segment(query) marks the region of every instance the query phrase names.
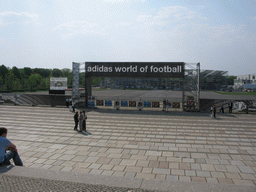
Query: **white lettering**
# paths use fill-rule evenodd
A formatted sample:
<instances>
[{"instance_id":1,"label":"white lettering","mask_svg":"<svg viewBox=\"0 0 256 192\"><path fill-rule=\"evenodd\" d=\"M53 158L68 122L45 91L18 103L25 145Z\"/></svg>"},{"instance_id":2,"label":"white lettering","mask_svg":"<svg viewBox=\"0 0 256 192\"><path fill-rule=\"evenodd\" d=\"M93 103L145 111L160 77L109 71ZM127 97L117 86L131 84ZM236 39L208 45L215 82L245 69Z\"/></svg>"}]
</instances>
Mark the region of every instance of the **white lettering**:
<instances>
[{"instance_id":1,"label":"white lettering","mask_svg":"<svg viewBox=\"0 0 256 192\"><path fill-rule=\"evenodd\" d=\"M133 67L131 64L129 67L115 67L115 71L118 72L137 72L137 65Z\"/></svg>"},{"instance_id":2,"label":"white lettering","mask_svg":"<svg viewBox=\"0 0 256 192\"><path fill-rule=\"evenodd\" d=\"M100 66L96 65L93 67L89 66L87 67L87 71L85 72L112 72L112 67L105 67L104 65Z\"/></svg>"},{"instance_id":3,"label":"white lettering","mask_svg":"<svg viewBox=\"0 0 256 192\"><path fill-rule=\"evenodd\" d=\"M143 72L147 72L148 66L144 66L146 67L141 67L140 70L140 72L145 73Z\"/></svg>"}]
</instances>

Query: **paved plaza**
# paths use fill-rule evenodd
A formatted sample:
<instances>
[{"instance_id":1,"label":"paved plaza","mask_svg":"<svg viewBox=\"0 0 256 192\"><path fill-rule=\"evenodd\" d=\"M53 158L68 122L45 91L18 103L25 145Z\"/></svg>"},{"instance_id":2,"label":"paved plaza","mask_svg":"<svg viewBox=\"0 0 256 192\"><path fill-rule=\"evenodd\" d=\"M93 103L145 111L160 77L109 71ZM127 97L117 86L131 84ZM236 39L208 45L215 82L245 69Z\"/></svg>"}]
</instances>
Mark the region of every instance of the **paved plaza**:
<instances>
[{"instance_id":1,"label":"paved plaza","mask_svg":"<svg viewBox=\"0 0 256 192\"><path fill-rule=\"evenodd\" d=\"M73 130L74 126L73 113L63 107L43 107L0 105L0 126L8 128L8 138L17 146L25 167L0 168L1 180L7 182L29 183L33 178L35 183L47 183L47 179L53 182L52 187L65 186L69 182L78 182L77 187L89 185L95 187L105 186L111 189L98 188L90 191L128 191L132 189L138 191L146 190L151 191L208 191L223 191L227 189L231 191L256 191L256 114L217 114L217 119L210 118L209 114L201 113L149 111L128 110L100 109L87 109L87 132L80 133Z\"/></svg>"}]
</instances>

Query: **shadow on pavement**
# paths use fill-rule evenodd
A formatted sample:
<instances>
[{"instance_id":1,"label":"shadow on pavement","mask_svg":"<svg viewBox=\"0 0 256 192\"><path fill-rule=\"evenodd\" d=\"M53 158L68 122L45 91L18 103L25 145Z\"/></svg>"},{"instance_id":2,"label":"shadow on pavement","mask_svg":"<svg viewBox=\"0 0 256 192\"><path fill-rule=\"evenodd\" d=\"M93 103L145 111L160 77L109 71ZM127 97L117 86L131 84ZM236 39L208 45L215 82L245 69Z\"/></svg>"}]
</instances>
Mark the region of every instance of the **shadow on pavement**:
<instances>
[{"instance_id":1,"label":"shadow on pavement","mask_svg":"<svg viewBox=\"0 0 256 192\"><path fill-rule=\"evenodd\" d=\"M0 166L0 173L5 173L11 170L14 166L12 165L7 165L9 166L6 165L2 165L4 166Z\"/></svg>"}]
</instances>

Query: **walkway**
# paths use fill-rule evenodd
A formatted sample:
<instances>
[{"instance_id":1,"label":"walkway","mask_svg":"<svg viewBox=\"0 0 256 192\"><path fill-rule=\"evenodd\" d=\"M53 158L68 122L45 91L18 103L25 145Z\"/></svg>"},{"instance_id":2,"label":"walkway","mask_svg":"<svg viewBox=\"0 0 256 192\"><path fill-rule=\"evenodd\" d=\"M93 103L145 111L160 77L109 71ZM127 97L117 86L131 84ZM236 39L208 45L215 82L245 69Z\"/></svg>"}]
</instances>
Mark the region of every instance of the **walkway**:
<instances>
[{"instance_id":1,"label":"walkway","mask_svg":"<svg viewBox=\"0 0 256 192\"><path fill-rule=\"evenodd\" d=\"M50 179L49 187L54 191L60 186L65 186L64 182L79 183L78 189L82 189L87 185L101 187L101 191L113 191L103 187L121 187L115 191L127 191L132 190L141 191L145 190L174 191L206 191L206 189L216 191L222 190L243 191L256 191L256 114L230 114L218 115L216 119L211 119L208 114L201 113L165 112L158 111L116 110L108 110L100 109L87 111L88 120L87 125L88 133L80 133L73 130L73 114L66 108L29 107L23 106L1 105L0 110L0 125L9 129L8 137L16 145L26 168L14 167L0 168L1 180L8 184L12 181L16 181L24 187L23 183L34 179L40 184ZM0 185L1 190L9 191Z\"/></svg>"}]
</instances>

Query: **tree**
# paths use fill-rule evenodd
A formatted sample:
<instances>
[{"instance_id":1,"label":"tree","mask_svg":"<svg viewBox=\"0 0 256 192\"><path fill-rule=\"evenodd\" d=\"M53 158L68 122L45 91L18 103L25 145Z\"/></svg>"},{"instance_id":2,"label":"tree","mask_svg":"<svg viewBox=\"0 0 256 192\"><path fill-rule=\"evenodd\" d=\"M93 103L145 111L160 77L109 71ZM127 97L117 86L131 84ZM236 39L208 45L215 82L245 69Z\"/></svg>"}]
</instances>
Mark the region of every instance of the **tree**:
<instances>
[{"instance_id":1,"label":"tree","mask_svg":"<svg viewBox=\"0 0 256 192\"><path fill-rule=\"evenodd\" d=\"M12 91L13 89L13 83L15 79L15 77L13 73L11 72L13 71L9 71L8 74L5 75L5 87L7 91Z\"/></svg>"},{"instance_id":2,"label":"tree","mask_svg":"<svg viewBox=\"0 0 256 192\"><path fill-rule=\"evenodd\" d=\"M61 70L59 69L55 69L57 68L53 69L52 74L51 73L52 77L63 77L63 74Z\"/></svg>"},{"instance_id":3,"label":"tree","mask_svg":"<svg viewBox=\"0 0 256 192\"><path fill-rule=\"evenodd\" d=\"M92 80L92 86L99 86L100 85L100 81L103 79L99 77L93 77Z\"/></svg>"},{"instance_id":4,"label":"tree","mask_svg":"<svg viewBox=\"0 0 256 192\"><path fill-rule=\"evenodd\" d=\"M50 77L47 77L46 80L46 85L48 91L50 88Z\"/></svg>"},{"instance_id":5,"label":"tree","mask_svg":"<svg viewBox=\"0 0 256 192\"><path fill-rule=\"evenodd\" d=\"M33 72L33 70L32 69L28 67L24 67L24 72L26 76L27 74L28 78Z\"/></svg>"},{"instance_id":6,"label":"tree","mask_svg":"<svg viewBox=\"0 0 256 192\"><path fill-rule=\"evenodd\" d=\"M0 68L0 76L3 80L3 84L5 81L5 77L8 73L9 72L8 68L3 65L1 65Z\"/></svg>"},{"instance_id":7,"label":"tree","mask_svg":"<svg viewBox=\"0 0 256 192\"><path fill-rule=\"evenodd\" d=\"M40 85L40 84L43 79L41 75L37 74L33 74L31 75L30 75L29 79L28 79L30 91L36 91L38 89L38 85Z\"/></svg>"},{"instance_id":8,"label":"tree","mask_svg":"<svg viewBox=\"0 0 256 192\"><path fill-rule=\"evenodd\" d=\"M228 76L227 79L227 84L230 85L234 85L234 80L238 77L234 76Z\"/></svg>"},{"instance_id":9,"label":"tree","mask_svg":"<svg viewBox=\"0 0 256 192\"><path fill-rule=\"evenodd\" d=\"M0 75L0 88L1 90L4 85L4 81L2 77Z\"/></svg>"},{"instance_id":10,"label":"tree","mask_svg":"<svg viewBox=\"0 0 256 192\"><path fill-rule=\"evenodd\" d=\"M17 91L18 90L22 91L23 89L21 82L18 78L16 78L14 79L12 85L13 83L13 90Z\"/></svg>"},{"instance_id":11,"label":"tree","mask_svg":"<svg viewBox=\"0 0 256 192\"><path fill-rule=\"evenodd\" d=\"M61 70L64 77L69 77L72 73L71 69L65 68Z\"/></svg>"},{"instance_id":12,"label":"tree","mask_svg":"<svg viewBox=\"0 0 256 192\"><path fill-rule=\"evenodd\" d=\"M43 90L47 90L47 86L46 79L44 79L42 78L38 87L38 89Z\"/></svg>"},{"instance_id":13,"label":"tree","mask_svg":"<svg viewBox=\"0 0 256 192\"><path fill-rule=\"evenodd\" d=\"M34 69L34 73L40 74L43 78L45 78L49 77L52 71L51 69L36 68Z\"/></svg>"},{"instance_id":14,"label":"tree","mask_svg":"<svg viewBox=\"0 0 256 192\"><path fill-rule=\"evenodd\" d=\"M15 65L11 70L15 77L19 79L21 79L21 75L19 70Z\"/></svg>"},{"instance_id":15,"label":"tree","mask_svg":"<svg viewBox=\"0 0 256 192\"><path fill-rule=\"evenodd\" d=\"M72 86L72 73L71 69L65 68L63 69L62 70L63 76L69 78L67 80L67 84L68 88L71 88Z\"/></svg>"}]
</instances>

